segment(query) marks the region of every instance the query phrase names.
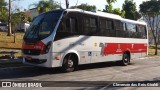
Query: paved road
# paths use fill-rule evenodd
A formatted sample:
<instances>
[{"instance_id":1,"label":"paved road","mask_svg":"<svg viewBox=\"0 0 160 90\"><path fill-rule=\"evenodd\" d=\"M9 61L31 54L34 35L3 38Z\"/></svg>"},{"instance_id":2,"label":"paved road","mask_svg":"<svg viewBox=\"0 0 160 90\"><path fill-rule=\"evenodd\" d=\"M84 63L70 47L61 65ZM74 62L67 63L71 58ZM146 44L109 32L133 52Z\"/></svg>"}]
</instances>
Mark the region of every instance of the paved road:
<instances>
[{"instance_id":1,"label":"paved road","mask_svg":"<svg viewBox=\"0 0 160 90\"><path fill-rule=\"evenodd\" d=\"M131 82L136 81L159 81L160 83L160 57L156 57L152 58L148 58L142 59L132 60L131 65L127 66L119 66L115 63L110 62L110 63L97 64L87 65L80 66L80 70L78 71L73 72L69 73L62 73L60 70L60 68L50 69L44 68L40 68L28 66L23 67L7 68L1 68L0 71L0 81L34 81L32 80L37 81L123 81L121 82L127 81ZM104 86L98 87L94 86L96 87L62 87L56 88L56 87L53 89L62 90L78 89L81 90L103 90L107 89L112 90L129 90L127 89L136 90L159 90L160 88L156 87L111 87ZM51 88L32 88L37 90L37 89L41 90L46 89L44 90L48 90ZM3 88L3 90L7 90L9 88Z\"/></svg>"}]
</instances>

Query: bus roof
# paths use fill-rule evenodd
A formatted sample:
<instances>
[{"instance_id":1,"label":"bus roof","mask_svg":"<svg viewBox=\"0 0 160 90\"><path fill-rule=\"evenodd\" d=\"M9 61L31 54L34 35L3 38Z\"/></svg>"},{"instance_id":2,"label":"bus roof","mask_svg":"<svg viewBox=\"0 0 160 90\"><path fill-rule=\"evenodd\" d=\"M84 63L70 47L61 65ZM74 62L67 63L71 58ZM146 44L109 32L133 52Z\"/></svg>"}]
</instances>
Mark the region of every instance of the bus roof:
<instances>
[{"instance_id":1,"label":"bus roof","mask_svg":"<svg viewBox=\"0 0 160 90\"><path fill-rule=\"evenodd\" d=\"M144 22L136 21L128 19L123 18L120 16L115 14L107 13L99 11L85 11L81 9L65 9L65 11L70 12L78 12L82 13L87 14L98 16L109 18L119 20L123 22L128 22L136 24L140 24L145 25L147 24Z\"/></svg>"}]
</instances>

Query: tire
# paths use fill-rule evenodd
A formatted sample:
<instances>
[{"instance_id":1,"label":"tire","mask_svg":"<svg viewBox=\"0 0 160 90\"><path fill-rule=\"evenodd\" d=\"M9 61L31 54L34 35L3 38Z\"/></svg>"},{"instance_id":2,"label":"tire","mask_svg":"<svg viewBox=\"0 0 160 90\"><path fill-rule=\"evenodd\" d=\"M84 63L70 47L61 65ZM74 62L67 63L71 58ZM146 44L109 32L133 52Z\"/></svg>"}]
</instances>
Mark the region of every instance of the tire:
<instances>
[{"instance_id":1,"label":"tire","mask_svg":"<svg viewBox=\"0 0 160 90\"><path fill-rule=\"evenodd\" d=\"M130 61L130 58L128 54L126 53L124 53L122 58L121 63L124 67L125 66L129 65Z\"/></svg>"},{"instance_id":2,"label":"tire","mask_svg":"<svg viewBox=\"0 0 160 90\"><path fill-rule=\"evenodd\" d=\"M64 59L62 67L62 71L65 72L72 72L76 69L77 65L76 62L73 57L70 56L72 55L67 55Z\"/></svg>"}]
</instances>

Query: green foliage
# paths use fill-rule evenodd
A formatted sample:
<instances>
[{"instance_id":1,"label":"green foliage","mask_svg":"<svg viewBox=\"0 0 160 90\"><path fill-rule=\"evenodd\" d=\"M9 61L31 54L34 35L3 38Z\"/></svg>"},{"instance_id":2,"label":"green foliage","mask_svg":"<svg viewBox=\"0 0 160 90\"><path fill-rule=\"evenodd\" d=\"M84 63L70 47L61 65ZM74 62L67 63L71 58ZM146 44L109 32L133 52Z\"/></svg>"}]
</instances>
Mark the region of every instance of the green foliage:
<instances>
[{"instance_id":1,"label":"green foliage","mask_svg":"<svg viewBox=\"0 0 160 90\"><path fill-rule=\"evenodd\" d=\"M87 4L83 4L76 6L69 7L72 8L77 8L88 11L96 10L96 6L94 5L89 5L86 3Z\"/></svg>"},{"instance_id":2,"label":"green foliage","mask_svg":"<svg viewBox=\"0 0 160 90\"><path fill-rule=\"evenodd\" d=\"M7 2L4 1L6 0L1 0L0 3L0 7L7 6Z\"/></svg>"},{"instance_id":3,"label":"green foliage","mask_svg":"<svg viewBox=\"0 0 160 90\"><path fill-rule=\"evenodd\" d=\"M116 8L112 10L112 13L115 14L120 15L122 17L126 16L125 15L125 11L121 11L120 8Z\"/></svg>"},{"instance_id":4,"label":"green foliage","mask_svg":"<svg viewBox=\"0 0 160 90\"><path fill-rule=\"evenodd\" d=\"M116 2L118 0L106 0L108 4L111 4Z\"/></svg>"},{"instance_id":5,"label":"green foliage","mask_svg":"<svg viewBox=\"0 0 160 90\"><path fill-rule=\"evenodd\" d=\"M42 1L38 1L40 2L32 5L36 6L37 10L38 8L39 13L47 12L48 11L58 8L60 8L60 6L61 5L57 4L58 3L53 0L46 1L44 0L40 0Z\"/></svg>"},{"instance_id":6,"label":"green foliage","mask_svg":"<svg viewBox=\"0 0 160 90\"><path fill-rule=\"evenodd\" d=\"M0 21L5 22L7 22L8 16L7 18L8 14L7 10L2 10L0 13Z\"/></svg>"},{"instance_id":7,"label":"green foliage","mask_svg":"<svg viewBox=\"0 0 160 90\"><path fill-rule=\"evenodd\" d=\"M137 11L134 13L135 17L134 20L137 20L141 18L142 17L140 13Z\"/></svg>"},{"instance_id":8,"label":"green foliage","mask_svg":"<svg viewBox=\"0 0 160 90\"><path fill-rule=\"evenodd\" d=\"M136 3L134 2L132 1L134 0L125 0L125 1L122 7L123 9L126 13L125 14L125 18L129 19L136 20L140 18L140 15L137 11L136 7Z\"/></svg>"},{"instance_id":9,"label":"green foliage","mask_svg":"<svg viewBox=\"0 0 160 90\"><path fill-rule=\"evenodd\" d=\"M113 12L113 8L112 3L114 3L118 0L106 0L107 4L106 6L105 4L105 9L102 11L106 12L111 13Z\"/></svg>"},{"instance_id":10,"label":"green foliage","mask_svg":"<svg viewBox=\"0 0 160 90\"><path fill-rule=\"evenodd\" d=\"M112 13L113 9L113 6L111 5L105 5L105 9L102 10L105 12Z\"/></svg>"},{"instance_id":11,"label":"green foliage","mask_svg":"<svg viewBox=\"0 0 160 90\"><path fill-rule=\"evenodd\" d=\"M160 10L160 0L150 0L152 1L147 1L142 3L141 5L140 3L140 12L143 14L151 16L150 15L152 16L153 13L159 14Z\"/></svg>"},{"instance_id":12,"label":"green foliage","mask_svg":"<svg viewBox=\"0 0 160 90\"><path fill-rule=\"evenodd\" d=\"M7 22L7 17L8 19L7 15L8 17L7 7L6 9L7 4L8 3L4 1L6 0L1 0L0 3L0 21L5 22Z\"/></svg>"},{"instance_id":13,"label":"green foliage","mask_svg":"<svg viewBox=\"0 0 160 90\"><path fill-rule=\"evenodd\" d=\"M31 22L32 20L32 18L31 17L27 17L27 21Z\"/></svg>"},{"instance_id":14,"label":"green foliage","mask_svg":"<svg viewBox=\"0 0 160 90\"><path fill-rule=\"evenodd\" d=\"M119 9L121 8L117 8L113 9L112 3L114 3L118 0L106 0L107 4L106 6L105 4L105 9L103 9L103 12L111 13L119 15L122 17L126 16L125 15L125 11L121 10Z\"/></svg>"}]
</instances>

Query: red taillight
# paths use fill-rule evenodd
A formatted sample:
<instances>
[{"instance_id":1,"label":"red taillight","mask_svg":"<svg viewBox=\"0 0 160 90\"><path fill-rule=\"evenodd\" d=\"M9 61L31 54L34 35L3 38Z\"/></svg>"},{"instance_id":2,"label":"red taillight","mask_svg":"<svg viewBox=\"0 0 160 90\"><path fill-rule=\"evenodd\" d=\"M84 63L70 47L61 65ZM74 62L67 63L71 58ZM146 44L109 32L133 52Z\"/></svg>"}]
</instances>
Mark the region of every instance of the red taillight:
<instances>
[{"instance_id":1,"label":"red taillight","mask_svg":"<svg viewBox=\"0 0 160 90\"><path fill-rule=\"evenodd\" d=\"M46 48L46 46L43 42L39 41L35 43L34 48L36 50L40 50L41 52L41 54L46 54L44 52Z\"/></svg>"},{"instance_id":2,"label":"red taillight","mask_svg":"<svg viewBox=\"0 0 160 90\"><path fill-rule=\"evenodd\" d=\"M34 44L28 44L24 42L23 41L22 49L31 49L40 50L44 50L45 46L46 46L43 42L39 41Z\"/></svg>"},{"instance_id":3,"label":"red taillight","mask_svg":"<svg viewBox=\"0 0 160 90\"><path fill-rule=\"evenodd\" d=\"M44 50L46 46L43 42L39 41L34 44L34 49L38 50L42 50L43 51Z\"/></svg>"},{"instance_id":4,"label":"red taillight","mask_svg":"<svg viewBox=\"0 0 160 90\"><path fill-rule=\"evenodd\" d=\"M49 42L45 45L43 42L39 41L38 41L34 44L28 44L24 42L23 41L22 49L26 50L24 49L35 50L39 50L40 52L40 54L44 54L48 53L52 43L50 42Z\"/></svg>"},{"instance_id":5,"label":"red taillight","mask_svg":"<svg viewBox=\"0 0 160 90\"><path fill-rule=\"evenodd\" d=\"M32 44L28 44L25 42L23 42L22 47L22 49L33 49L34 45Z\"/></svg>"}]
</instances>

